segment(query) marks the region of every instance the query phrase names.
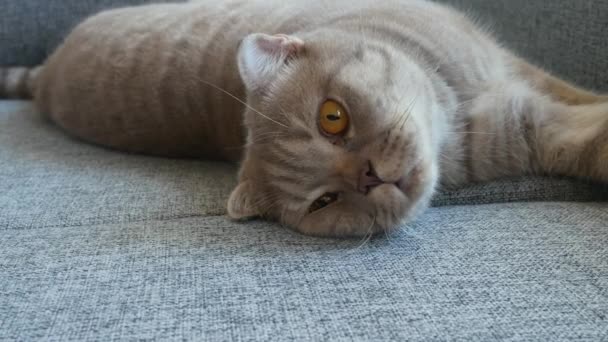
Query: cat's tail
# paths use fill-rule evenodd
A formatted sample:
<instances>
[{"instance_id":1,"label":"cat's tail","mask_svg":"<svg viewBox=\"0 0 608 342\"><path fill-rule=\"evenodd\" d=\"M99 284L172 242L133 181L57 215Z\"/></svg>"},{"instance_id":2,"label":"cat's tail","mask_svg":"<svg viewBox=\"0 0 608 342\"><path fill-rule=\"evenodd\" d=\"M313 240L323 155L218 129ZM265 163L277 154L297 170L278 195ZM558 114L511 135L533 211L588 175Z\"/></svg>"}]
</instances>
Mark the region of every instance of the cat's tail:
<instances>
[{"instance_id":1,"label":"cat's tail","mask_svg":"<svg viewBox=\"0 0 608 342\"><path fill-rule=\"evenodd\" d=\"M27 67L0 67L0 99L32 99L34 96L36 82L42 68L42 66L41 66L31 68Z\"/></svg>"}]
</instances>

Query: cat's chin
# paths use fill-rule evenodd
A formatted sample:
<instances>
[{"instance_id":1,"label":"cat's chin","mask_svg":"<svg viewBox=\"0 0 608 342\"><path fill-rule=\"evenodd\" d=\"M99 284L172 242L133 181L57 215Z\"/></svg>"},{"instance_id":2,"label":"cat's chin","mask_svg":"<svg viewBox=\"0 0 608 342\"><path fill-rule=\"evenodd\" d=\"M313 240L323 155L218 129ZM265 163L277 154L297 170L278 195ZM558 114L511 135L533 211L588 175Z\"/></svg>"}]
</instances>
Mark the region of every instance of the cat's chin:
<instances>
[{"instance_id":1,"label":"cat's chin","mask_svg":"<svg viewBox=\"0 0 608 342\"><path fill-rule=\"evenodd\" d=\"M376 204L376 215L375 219L376 223L375 233L391 233L398 230L421 214L429 205L433 187L428 185L422 185L415 187L408 185L387 184L380 187L373 192L370 197L371 201Z\"/></svg>"},{"instance_id":2,"label":"cat's chin","mask_svg":"<svg viewBox=\"0 0 608 342\"><path fill-rule=\"evenodd\" d=\"M430 162L426 163L422 163L413 168L407 175L394 184L386 184L375 189L370 194L370 199L377 205L376 214L376 223L378 232L390 233L399 229L404 225L417 218L425 209L429 207L431 199L434 193L438 177L438 169L434 163Z\"/></svg>"}]
</instances>

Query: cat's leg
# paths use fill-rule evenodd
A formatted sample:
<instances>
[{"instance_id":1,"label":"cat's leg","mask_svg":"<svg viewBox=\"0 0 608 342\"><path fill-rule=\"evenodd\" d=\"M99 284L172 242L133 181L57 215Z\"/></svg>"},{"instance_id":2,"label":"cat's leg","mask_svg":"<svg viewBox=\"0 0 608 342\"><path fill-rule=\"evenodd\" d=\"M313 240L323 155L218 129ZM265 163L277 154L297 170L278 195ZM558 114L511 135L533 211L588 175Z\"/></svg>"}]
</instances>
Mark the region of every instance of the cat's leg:
<instances>
[{"instance_id":1,"label":"cat's leg","mask_svg":"<svg viewBox=\"0 0 608 342\"><path fill-rule=\"evenodd\" d=\"M564 105L560 103L549 105L546 113L538 113L535 119L536 138L540 148L536 153L541 170L545 173L585 178L608 183L608 102L580 105Z\"/></svg>"},{"instance_id":2,"label":"cat's leg","mask_svg":"<svg viewBox=\"0 0 608 342\"><path fill-rule=\"evenodd\" d=\"M583 91L580 96L567 101L546 94L525 80L514 80L504 83L491 85L473 101L465 114L467 127L463 138L465 170L469 181L483 181L508 176L527 174L545 174L569 176L608 182L608 101L601 102L601 97L596 98Z\"/></svg>"},{"instance_id":3,"label":"cat's leg","mask_svg":"<svg viewBox=\"0 0 608 342\"><path fill-rule=\"evenodd\" d=\"M558 78L543 70L531 64L520 58L512 57L514 69L518 76L528 81L531 85L542 93L548 95L555 100L571 105L577 105L590 104L602 102L608 102L608 96L604 95L599 95L593 92L583 89Z\"/></svg>"}]
</instances>

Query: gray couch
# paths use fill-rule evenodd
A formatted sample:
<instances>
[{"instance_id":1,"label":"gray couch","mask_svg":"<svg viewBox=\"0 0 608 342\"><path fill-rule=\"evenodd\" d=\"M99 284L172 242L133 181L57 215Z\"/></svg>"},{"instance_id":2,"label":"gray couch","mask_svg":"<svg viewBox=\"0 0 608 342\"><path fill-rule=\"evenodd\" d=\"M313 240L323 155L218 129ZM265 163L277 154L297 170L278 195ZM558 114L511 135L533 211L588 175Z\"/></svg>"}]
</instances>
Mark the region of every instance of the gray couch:
<instances>
[{"instance_id":1,"label":"gray couch","mask_svg":"<svg viewBox=\"0 0 608 342\"><path fill-rule=\"evenodd\" d=\"M608 210L606 186L563 179L513 179L437 195L434 207L416 222L390 237L379 237L367 242L309 238L267 222L233 223L224 216L224 203L235 181L235 166L205 161L163 159L117 153L71 140L42 118L28 102L0 101L0 340L212 340L458 340L469 341L514 340L563 341L569 340L608 341ZM473 13L491 26L509 47L565 77L587 87L608 92L608 2L601 0L461 0L453 2ZM0 65L37 65L75 23L89 13L111 6L146 2L134 0L3 0L0 6Z\"/></svg>"}]
</instances>

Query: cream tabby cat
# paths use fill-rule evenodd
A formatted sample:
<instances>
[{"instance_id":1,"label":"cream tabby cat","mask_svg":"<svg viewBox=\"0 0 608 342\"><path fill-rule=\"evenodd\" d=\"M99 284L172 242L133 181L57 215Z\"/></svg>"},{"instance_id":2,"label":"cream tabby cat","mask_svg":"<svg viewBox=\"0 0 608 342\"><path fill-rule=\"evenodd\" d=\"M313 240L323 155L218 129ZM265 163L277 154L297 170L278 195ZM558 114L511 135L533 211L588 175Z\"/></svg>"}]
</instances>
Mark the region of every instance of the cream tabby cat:
<instances>
[{"instance_id":1,"label":"cream tabby cat","mask_svg":"<svg viewBox=\"0 0 608 342\"><path fill-rule=\"evenodd\" d=\"M127 151L159 155L216 158L241 162L239 181L228 202L228 214L236 220L260 216L276 220L303 233L324 236L357 236L393 230L426 209L436 188L527 174L553 174L608 181L608 99L570 85L513 56L456 10L420 0L299 0L202 1L179 4L150 5L108 11L93 17L78 26L41 69L28 73L15 68L4 74L4 95L25 95L30 87L41 110L68 132L90 142Z\"/></svg>"}]
</instances>

